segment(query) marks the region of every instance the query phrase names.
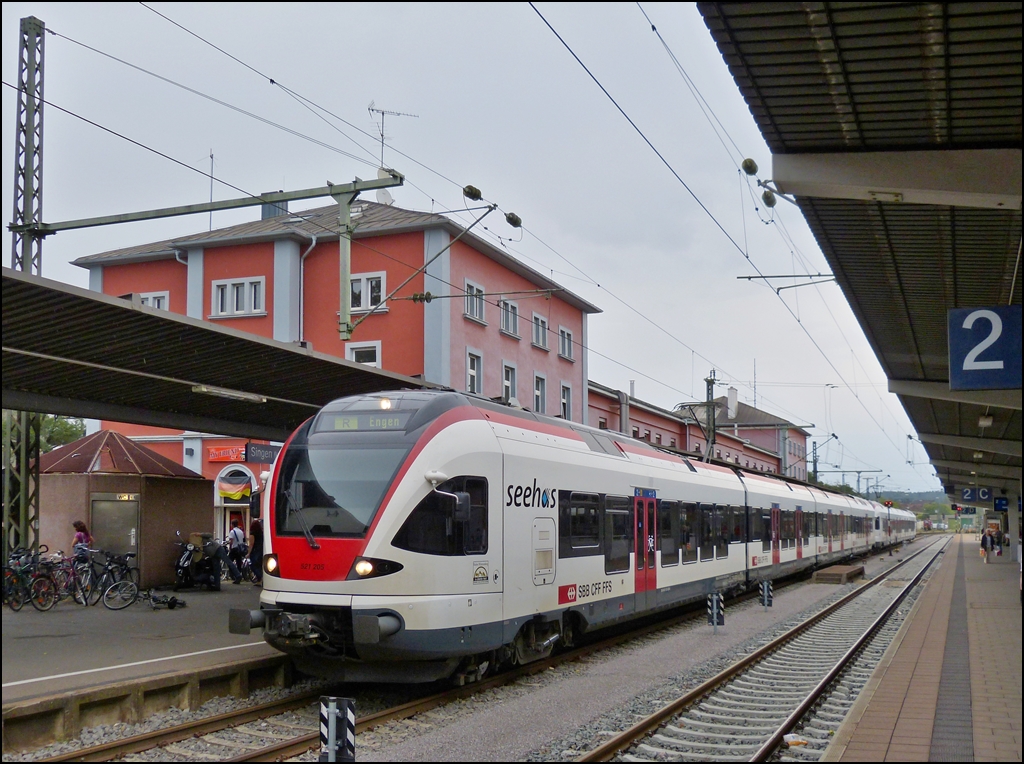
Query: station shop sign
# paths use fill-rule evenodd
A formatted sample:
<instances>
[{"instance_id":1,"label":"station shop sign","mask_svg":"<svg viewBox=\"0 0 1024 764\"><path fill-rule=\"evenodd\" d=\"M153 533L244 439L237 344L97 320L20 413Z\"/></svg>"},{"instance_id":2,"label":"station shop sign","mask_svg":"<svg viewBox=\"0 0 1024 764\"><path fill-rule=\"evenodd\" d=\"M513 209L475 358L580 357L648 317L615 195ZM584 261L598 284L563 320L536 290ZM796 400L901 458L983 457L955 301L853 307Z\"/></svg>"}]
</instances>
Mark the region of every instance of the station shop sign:
<instances>
[{"instance_id":1,"label":"station shop sign","mask_svg":"<svg viewBox=\"0 0 1024 764\"><path fill-rule=\"evenodd\" d=\"M245 445L239 445L237 446L223 447L208 447L208 462L245 462Z\"/></svg>"}]
</instances>

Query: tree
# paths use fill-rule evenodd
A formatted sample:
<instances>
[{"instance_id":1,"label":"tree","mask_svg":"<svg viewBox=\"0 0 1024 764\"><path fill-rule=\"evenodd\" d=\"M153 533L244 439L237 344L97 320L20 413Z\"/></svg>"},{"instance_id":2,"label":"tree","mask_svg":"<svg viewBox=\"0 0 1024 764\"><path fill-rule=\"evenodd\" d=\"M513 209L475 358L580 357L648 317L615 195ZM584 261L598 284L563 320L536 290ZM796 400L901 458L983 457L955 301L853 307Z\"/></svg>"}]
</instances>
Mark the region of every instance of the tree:
<instances>
[{"instance_id":1,"label":"tree","mask_svg":"<svg viewBox=\"0 0 1024 764\"><path fill-rule=\"evenodd\" d=\"M40 426L40 453L46 453L56 448L79 439L85 435L85 424L82 418L43 414ZM3 436L6 441L11 437L7 427L7 418L5 415Z\"/></svg>"}]
</instances>

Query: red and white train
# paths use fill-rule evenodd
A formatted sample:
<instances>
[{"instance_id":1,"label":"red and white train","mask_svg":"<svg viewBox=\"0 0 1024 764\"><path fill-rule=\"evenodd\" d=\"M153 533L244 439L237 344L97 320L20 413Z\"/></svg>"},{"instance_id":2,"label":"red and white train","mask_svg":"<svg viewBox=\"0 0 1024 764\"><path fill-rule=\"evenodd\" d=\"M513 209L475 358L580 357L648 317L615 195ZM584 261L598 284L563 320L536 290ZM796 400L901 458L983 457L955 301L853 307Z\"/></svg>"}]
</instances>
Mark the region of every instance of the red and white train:
<instances>
[{"instance_id":1,"label":"red and white train","mask_svg":"<svg viewBox=\"0 0 1024 764\"><path fill-rule=\"evenodd\" d=\"M572 644L579 634L700 599L713 591L736 590L913 538L916 524L911 513L758 473L695 461L611 431L600 430L451 391L399 391L338 399L295 431L274 464L261 504L267 532L260 611L231 611L232 632L261 628L268 643L291 655L303 672L342 680L416 682L450 677L472 681L499 664L528 662L549 655L556 644Z\"/></svg>"}]
</instances>

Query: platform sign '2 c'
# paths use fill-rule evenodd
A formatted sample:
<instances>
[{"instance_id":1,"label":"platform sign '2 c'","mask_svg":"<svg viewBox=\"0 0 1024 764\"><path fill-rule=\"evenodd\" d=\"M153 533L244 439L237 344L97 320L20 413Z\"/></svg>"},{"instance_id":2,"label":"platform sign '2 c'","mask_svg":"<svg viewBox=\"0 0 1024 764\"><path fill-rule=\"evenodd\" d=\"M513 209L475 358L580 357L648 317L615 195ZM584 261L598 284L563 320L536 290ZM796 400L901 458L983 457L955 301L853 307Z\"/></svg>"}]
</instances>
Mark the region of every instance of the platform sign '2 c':
<instances>
[{"instance_id":1,"label":"platform sign '2 c'","mask_svg":"<svg viewBox=\"0 0 1024 764\"><path fill-rule=\"evenodd\" d=\"M1022 380L1021 355L1022 320L1021 305L980 308L953 309L948 311L949 361L950 390L1020 389Z\"/></svg>"}]
</instances>

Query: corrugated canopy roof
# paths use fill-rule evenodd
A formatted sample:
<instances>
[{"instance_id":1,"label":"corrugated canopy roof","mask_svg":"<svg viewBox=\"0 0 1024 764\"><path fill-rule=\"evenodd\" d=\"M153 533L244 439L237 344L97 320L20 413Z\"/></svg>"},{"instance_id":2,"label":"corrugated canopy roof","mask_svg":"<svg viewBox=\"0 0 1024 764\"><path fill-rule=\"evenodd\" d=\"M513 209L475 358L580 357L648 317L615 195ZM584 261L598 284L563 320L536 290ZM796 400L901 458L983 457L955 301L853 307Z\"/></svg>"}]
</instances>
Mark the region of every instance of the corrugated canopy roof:
<instances>
[{"instance_id":1,"label":"corrugated canopy roof","mask_svg":"<svg viewBox=\"0 0 1024 764\"><path fill-rule=\"evenodd\" d=\"M40 472L45 473L110 473L146 475L202 479L202 475L196 473L150 449L136 443L125 436L109 430L101 430L40 456Z\"/></svg>"},{"instance_id":2,"label":"corrugated canopy roof","mask_svg":"<svg viewBox=\"0 0 1024 764\"><path fill-rule=\"evenodd\" d=\"M1021 288L1012 286L1021 244L1022 15L1020 3L701 3L697 5L773 155L773 177L782 192L789 185L838 281L940 476L947 485L981 484L1018 490L1021 473L1021 390L953 395L948 386L947 309L992 306L1021 303ZM993 416L992 427L979 427L980 416Z\"/></svg>"},{"instance_id":3,"label":"corrugated canopy roof","mask_svg":"<svg viewBox=\"0 0 1024 764\"><path fill-rule=\"evenodd\" d=\"M308 350L295 344L276 341L4 268L2 297L3 309L2 379L4 408L88 417L237 436L282 440L326 403L343 396L392 389L434 387L430 383ZM204 385L209 392L193 391Z\"/></svg>"}]
</instances>

